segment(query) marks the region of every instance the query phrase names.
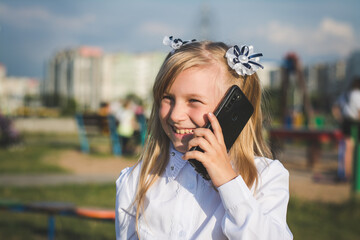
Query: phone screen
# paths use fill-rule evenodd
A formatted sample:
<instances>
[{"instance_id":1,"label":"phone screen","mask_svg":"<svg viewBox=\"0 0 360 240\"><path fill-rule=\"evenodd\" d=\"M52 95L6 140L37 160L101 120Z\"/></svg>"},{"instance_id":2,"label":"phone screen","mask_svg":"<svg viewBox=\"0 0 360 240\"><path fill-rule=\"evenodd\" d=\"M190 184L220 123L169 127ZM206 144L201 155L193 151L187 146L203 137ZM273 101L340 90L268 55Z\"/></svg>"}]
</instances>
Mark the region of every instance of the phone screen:
<instances>
[{"instance_id":1,"label":"phone screen","mask_svg":"<svg viewBox=\"0 0 360 240\"><path fill-rule=\"evenodd\" d=\"M250 118L254 110L252 105L245 95L237 85L233 85L227 92L218 106L214 112L214 114L217 118L221 127L223 134L225 144L228 152L230 150L233 144ZM190 159L189 162L202 177L207 180L210 180L210 177L206 169L203 164L195 159ZM190 150L202 151L201 147L195 147ZM209 128L212 130L209 122L204 128Z\"/></svg>"}]
</instances>

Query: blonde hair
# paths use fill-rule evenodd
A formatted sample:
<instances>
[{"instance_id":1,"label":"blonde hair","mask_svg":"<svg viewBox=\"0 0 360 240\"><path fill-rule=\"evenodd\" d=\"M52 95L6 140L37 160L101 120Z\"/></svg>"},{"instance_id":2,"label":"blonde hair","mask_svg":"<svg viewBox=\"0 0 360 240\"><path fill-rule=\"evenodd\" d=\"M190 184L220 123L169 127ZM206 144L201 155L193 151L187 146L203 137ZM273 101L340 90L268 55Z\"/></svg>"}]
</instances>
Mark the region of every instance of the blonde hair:
<instances>
[{"instance_id":1,"label":"blonde hair","mask_svg":"<svg viewBox=\"0 0 360 240\"><path fill-rule=\"evenodd\" d=\"M204 67L214 64L227 70L222 71L228 84L231 85L236 84L241 88L252 104L254 108L254 113L231 149L229 155L235 170L241 175L248 187L257 183L258 176L254 161L254 156L264 156L269 157L271 154L267 145L262 135L261 89L259 80L256 74L244 78L236 74L236 72L229 67L224 56L229 47L225 43L217 42L203 41L184 45L173 53L168 55L164 61L155 80L153 88L153 94L154 102L148 126L148 137L142 155L140 156L141 166L140 175L136 194L133 205L136 204L136 225L141 212L143 212L145 195L149 189L163 173L169 160L169 150L170 142L161 125L159 117L159 113L160 103L164 93L169 89L176 78L183 71L192 67Z\"/></svg>"}]
</instances>

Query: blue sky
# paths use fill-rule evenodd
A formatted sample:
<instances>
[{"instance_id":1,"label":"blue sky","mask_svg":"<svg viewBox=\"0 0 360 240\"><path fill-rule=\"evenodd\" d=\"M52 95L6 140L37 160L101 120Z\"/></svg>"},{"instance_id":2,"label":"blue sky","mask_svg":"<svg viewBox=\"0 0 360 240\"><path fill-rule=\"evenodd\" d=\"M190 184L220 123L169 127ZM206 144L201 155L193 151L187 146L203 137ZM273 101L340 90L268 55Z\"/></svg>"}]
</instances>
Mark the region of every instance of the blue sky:
<instances>
[{"instance_id":1,"label":"blue sky","mask_svg":"<svg viewBox=\"0 0 360 240\"><path fill-rule=\"evenodd\" d=\"M256 52L263 52L265 60L280 61L287 52L294 50L305 64L345 58L353 51L360 48L360 1L354 0L272 0L242 0L225 0L221 1L211 0L184 0L180 1L160 0L135 0L129 1L115 0L0 0L0 62L5 65L10 76L25 76L42 78L46 61L50 59L57 50L84 45L99 46L106 52L128 52L169 51L168 47L162 45L163 35L172 35L185 39L201 39L205 37L214 40L224 41L229 44L253 44ZM204 12L208 12L208 27L205 35L200 23Z\"/></svg>"}]
</instances>

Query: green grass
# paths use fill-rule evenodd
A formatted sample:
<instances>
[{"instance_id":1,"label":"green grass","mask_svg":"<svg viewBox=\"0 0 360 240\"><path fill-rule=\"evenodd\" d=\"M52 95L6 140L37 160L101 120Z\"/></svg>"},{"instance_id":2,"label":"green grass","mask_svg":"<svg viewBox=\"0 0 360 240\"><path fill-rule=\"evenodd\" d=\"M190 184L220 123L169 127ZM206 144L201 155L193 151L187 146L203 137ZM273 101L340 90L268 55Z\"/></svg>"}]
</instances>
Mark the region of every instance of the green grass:
<instances>
[{"instance_id":1,"label":"green grass","mask_svg":"<svg viewBox=\"0 0 360 240\"><path fill-rule=\"evenodd\" d=\"M79 146L77 137L78 136L33 134L31 135L25 135L21 144L8 149L0 148L0 174L8 173L11 174L21 174L25 173L27 174L50 173L62 173L67 171L56 165L55 161L50 161L56 159L63 149L75 149Z\"/></svg>"},{"instance_id":2,"label":"green grass","mask_svg":"<svg viewBox=\"0 0 360 240\"><path fill-rule=\"evenodd\" d=\"M352 200L343 204L328 204L313 202L302 201L298 199L291 199L288 210L288 224L294 235L294 239L339 240L359 240L360 232L359 224L360 220L360 200ZM16 200L28 203L39 201L52 201L69 203L73 203L78 207L90 206L108 209L114 209L115 195L115 188L114 184L107 184L101 185L94 184L90 185L69 185L46 187L0 187L0 199ZM0 239L45 239L47 232L47 216L42 214L9 212L0 210ZM61 216L56 218L56 239L115 239L114 222L105 222ZM22 226L19 232L18 226Z\"/></svg>"},{"instance_id":3,"label":"green grass","mask_svg":"<svg viewBox=\"0 0 360 240\"><path fill-rule=\"evenodd\" d=\"M65 202L70 202L76 205L87 206L92 206L106 208L113 208L115 200L115 184L104 184L70 185L51 186L17 187L0 187L0 199L10 199L18 200L24 202L48 201Z\"/></svg>"},{"instance_id":4,"label":"green grass","mask_svg":"<svg viewBox=\"0 0 360 240\"><path fill-rule=\"evenodd\" d=\"M343 204L327 204L316 202L301 201L297 199L291 199L288 209L288 224L294 236L294 239L314 239L321 240L319 239L336 240L340 239L343 240L357 240L360 236L360 230L359 226L360 220L360 200L353 199Z\"/></svg>"},{"instance_id":5,"label":"green grass","mask_svg":"<svg viewBox=\"0 0 360 240\"><path fill-rule=\"evenodd\" d=\"M79 139L77 135L67 135L59 134L61 135L49 134L25 134L22 143L9 149L0 148L0 174L35 174L64 173L68 171L58 166L55 159L65 150L76 150L80 151ZM90 142L91 146L91 154L96 157L100 158L112 156L110 148L110 139L103 137L99 137L97 138L92 138Z\"/></svg>"}]
</instances>

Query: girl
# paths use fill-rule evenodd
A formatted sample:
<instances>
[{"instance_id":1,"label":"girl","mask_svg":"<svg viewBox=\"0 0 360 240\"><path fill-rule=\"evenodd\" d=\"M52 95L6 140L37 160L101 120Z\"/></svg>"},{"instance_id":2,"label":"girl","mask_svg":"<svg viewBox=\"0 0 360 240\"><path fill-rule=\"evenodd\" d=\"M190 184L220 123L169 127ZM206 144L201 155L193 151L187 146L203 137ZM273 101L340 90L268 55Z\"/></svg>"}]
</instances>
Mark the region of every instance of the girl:
<instances>
[{"instance_id":1,"label":"girl","mask_svg":"<svg viewBox=\"0 0 360 240\"><path fill-rule=\"evenodd\" d=\"M236 46L231 48L220 42L183 42L179 39L174 39L166 37L164 42L172 46L173 50L166 58L157 75L153 89L154 104L149 122L148 139L138 164L131 168L124 169L116 182L116 239L286 239L293 239L286 222L287 205L289 200L288 181L288 172L279 161L265 158L271 154L262 136L261 91L257 74L250 75L261 65L257 63L257 58L251 59L252 48L244 46L241 50ZM220 125L212 113L229 87L237 84L247 96L254 108L254 113L228 154L227 153ZM186 160L196 159L204 165L211 177L211 181L205 181ZM202 128L208 121L212 124L213 131ZM205 152L188 150L197 145Z\"/></svg>"}]
</instances>

